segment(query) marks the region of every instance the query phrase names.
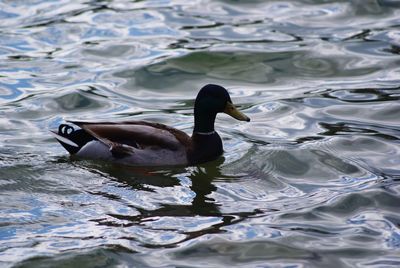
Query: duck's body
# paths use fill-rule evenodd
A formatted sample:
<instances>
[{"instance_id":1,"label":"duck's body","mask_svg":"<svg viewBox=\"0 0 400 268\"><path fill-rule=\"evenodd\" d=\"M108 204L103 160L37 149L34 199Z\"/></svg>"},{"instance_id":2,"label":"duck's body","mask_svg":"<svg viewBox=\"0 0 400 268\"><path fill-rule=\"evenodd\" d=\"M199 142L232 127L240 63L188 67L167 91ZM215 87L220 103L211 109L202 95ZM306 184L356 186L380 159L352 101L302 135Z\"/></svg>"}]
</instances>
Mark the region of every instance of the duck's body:
<instances>
[{"instance_id":1,"label":"duck's body","mask_svg":"<svg viewBox=\"0 0 400 268\"><path fill-rule=\"evenodd\" d=\"M196 99L195 106L195 127L191 137L184 132L162 124L141 121L105 122L98 123L88 122L68 121L80 127L78 131L66 124L60 125L58 132L54 132L57 139L70 154L81 158L96 159L131 165L148 166L192 165L213 160L220 156L223 151L222 140L214 129L215 116L219 112L225 112L240 120L250 121L247 117L234 108L227 91L222 87L215 85L207 85L201 89Z\"/></svg>"}]
</instances>

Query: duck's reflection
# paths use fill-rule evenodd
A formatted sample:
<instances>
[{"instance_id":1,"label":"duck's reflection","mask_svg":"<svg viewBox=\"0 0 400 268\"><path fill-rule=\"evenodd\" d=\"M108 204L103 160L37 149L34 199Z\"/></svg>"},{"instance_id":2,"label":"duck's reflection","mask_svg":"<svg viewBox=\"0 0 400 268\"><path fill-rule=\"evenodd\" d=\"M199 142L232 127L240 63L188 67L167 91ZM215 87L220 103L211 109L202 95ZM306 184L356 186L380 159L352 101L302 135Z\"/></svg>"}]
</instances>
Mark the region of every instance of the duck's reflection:
<instances>
[{"instance_id":1,"label":"duck's reflection","mask_svg":"<svg viewBox=\"0 0 400 268\"><path fill-rule=\"evenodd\" d=\"M195 167L158 171L146 168L117 168L113 167L103 168L101 172L105 172L111 177L121 183L130 187L135 190L153 191L149 185L159 187L171 187L181 185L181 181L173 174L181 173L191 180L191 184L190 188L195 194L191 204L184 205L180 204L161 204L156 210L150 210L139 207L135 207L139 214L137 215L130 215L108 214L110 216L124 222L124 226L140 225L164 217L194 217L198 216L213 217L218 217L219 221L211 226L208 226L204 229L191 232L179 231L187 235L185 241L205 234L213 233L226 232L220 228L222 227L233 224L262 212L258 210L247 212L241 212L225 214L221 213L220 206L222 206L209 196L218 189L213 181L217 178L221 180L224 176L220 170L225 159L221 158L219 160L199 166ZM104 219L97 222L100 224L105 224L112 227L113 222L104 222ZM121 227L120 223L115 225Z\"/></svg>"},{"instance_id":2,"label":"duck's reflection","mask_svg":"<svg viewBox=\"0 0 400 268\"><path fill-rule=\"evenodd\" d=\"M180 168L165 170L159 170L148 168L120 168L110 167L105 171L112 177L135 190L154 191L148 186L167 187L179 186L181 183L175 174L183 174L192 181L190 188L195 194L191 204L190 205L172 204L161 204L159 209L153 210L148 210L141 208L136 208L141 214L133 218L136 220L142 220L146 218L168 216L176 216L180 217L187 216L221 216L219 207L209 195L218 189L213 183L213 179L222 177L220 167L223 163L225 159L221 158L218 160L204 165L187 168ZM119 218L118 214L113 216Z\"/></svg>"}]
</instances>

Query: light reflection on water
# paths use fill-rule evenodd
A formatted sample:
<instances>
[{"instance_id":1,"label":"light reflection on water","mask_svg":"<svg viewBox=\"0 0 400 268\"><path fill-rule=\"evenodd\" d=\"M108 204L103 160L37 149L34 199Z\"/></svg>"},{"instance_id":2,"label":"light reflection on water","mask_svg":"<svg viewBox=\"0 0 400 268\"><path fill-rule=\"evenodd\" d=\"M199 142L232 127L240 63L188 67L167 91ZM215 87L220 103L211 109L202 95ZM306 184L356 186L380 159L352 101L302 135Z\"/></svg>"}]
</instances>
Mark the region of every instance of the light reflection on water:
<instances>
[{"instance_id":1,"label":"light reflection on water","mask_svg":"<svg viewBox=\"0 0 400 268\"><path fill-rule=\"evenodd\" d=\"M77 264L83 267L111 266L192 267L240 267L291 266L296 267L399 266L400 231L399 200L400 133L399 78L399 2L386 0L350 1L203 1L0 1L0 261L3 266L48 267ZM217 118L217 129L224 140L225 154L219 160L196 167L154 168L123 167L102 163L69 159L48 132L66 119L138 119L164 123L191 133L193 99L199 88L208 82L227 86L233 99L253 120L246 125L222 115Z\"/></svg>"}]
</instances>

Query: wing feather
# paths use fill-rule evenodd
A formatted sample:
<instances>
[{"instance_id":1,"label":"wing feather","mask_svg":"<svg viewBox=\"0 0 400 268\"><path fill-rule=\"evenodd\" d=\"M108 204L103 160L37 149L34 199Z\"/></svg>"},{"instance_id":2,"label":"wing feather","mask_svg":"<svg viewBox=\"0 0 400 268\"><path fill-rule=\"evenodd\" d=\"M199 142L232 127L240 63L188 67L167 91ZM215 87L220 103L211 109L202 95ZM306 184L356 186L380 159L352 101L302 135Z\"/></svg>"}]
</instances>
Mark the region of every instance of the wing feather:
<instances>
[{"instance_id":1,"label":"wing feather","mask_svg":"<svg viewBox=\"0 0 400 268\"><path fill-rule=\"evenodd\" d=\"M163 148L171 150L177 150L190 144L190 137L185 133L181 131L162 124L153 123L142 121L105 122L97 123L91 122L68 121L80 127L110 147L109 149L129 146L143 148L151 146Z\"/></svg>"}]
</instances>

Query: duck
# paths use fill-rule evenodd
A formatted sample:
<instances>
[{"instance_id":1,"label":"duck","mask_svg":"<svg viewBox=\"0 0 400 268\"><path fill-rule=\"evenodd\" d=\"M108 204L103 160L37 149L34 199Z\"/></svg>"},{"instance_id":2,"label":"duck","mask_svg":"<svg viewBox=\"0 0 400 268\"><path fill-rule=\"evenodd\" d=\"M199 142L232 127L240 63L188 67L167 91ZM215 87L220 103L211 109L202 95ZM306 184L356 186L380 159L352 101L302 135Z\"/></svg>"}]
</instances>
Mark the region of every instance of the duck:
<instances>
[{"instance_id":1,"label":"duck","mask_svg":"<svg viewBox=\"0 0 400 268\"><path fill-rule=\"evenodd\" d=\"M180 130L163 124L148 121L90 122L69 120L59 126L57 131L51 131L56 139L71 156L85 159L100 160L134 166L191 166L215 160L223 154L223 144L221 138L214 128L215 120L218 113L225 113L240 121L250 122L250 118L235 107L227 90L223 86L212 84L207 84L200 89L194 102L194 128L191 136Z\"/></svg>"}]
</instances>

